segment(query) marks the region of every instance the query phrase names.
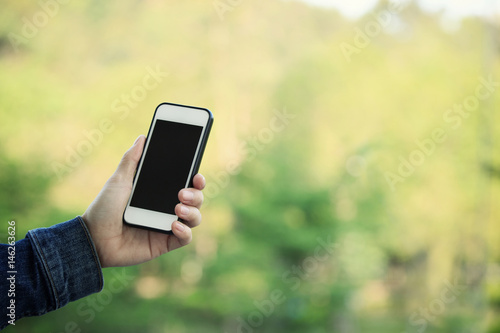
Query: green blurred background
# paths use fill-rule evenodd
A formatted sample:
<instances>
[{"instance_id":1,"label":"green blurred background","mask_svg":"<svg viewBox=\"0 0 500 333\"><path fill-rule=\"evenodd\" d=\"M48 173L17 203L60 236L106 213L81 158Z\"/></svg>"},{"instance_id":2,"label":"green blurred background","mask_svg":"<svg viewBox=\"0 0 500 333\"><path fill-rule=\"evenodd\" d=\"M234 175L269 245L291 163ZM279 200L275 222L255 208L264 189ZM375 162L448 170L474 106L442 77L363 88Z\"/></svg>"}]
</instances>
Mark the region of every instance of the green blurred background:
<instances>
[{"instance_id":1,"label":"green blurred background","mask_svg":"<svg viewBox=\"0 0 500 333\"><path fill-rule=\"evenodd\" d=\"M139 134L146 134L155 108L161 101L206 107L214 112L215 122L201 169L208 181L202 225L195 229L191 245L140 266L104 270L106 285L104 291L41 317L21 319L5 332L375 332L500 332L500 155L498 151L500 90L500 33L498 13L483 17L468 17L451 25L438 13L424 12L414 1L395 6L382 0L373 11L353 20L334 10L292 1L95 1L61 3L48 0L37 1L3 1L0 19L0 211L5 228L0 233L6 242L8 221L16 219L18 239L30 229L60 223L83 213Z\"/></svg>"}]
</instances>

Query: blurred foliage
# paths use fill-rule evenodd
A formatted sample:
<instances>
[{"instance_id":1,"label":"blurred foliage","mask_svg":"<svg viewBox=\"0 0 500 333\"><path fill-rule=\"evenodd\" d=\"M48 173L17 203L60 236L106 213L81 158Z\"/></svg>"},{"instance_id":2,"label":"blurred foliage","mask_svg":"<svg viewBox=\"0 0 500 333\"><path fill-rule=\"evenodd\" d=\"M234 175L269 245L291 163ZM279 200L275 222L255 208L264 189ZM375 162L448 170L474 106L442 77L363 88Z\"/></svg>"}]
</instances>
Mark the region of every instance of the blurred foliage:
<instances>
[{"instance_id":1,"label":"blurred foliage","mask_svg":"<svg viewBox=\"0 0 500 333\"><path fill-rule=\"evenodd\" d=\"M377 33L372 30L389 4L383 0L372 12L352 22L333 10L316 8L294 1L172 1L70 2L64 5L49 1L4 1L0 16L0 151L1 219L16 219L20 234L32 228L53 225L83 213L137 136L146 132L155 107L162 101L207 107L215 113L215 123L201 169L208 181L203 225L195 229L192 245L140 266L105 270L105 290L45 316L22 319L5 332L395 332L499 332L500 294L499 155L497 145L500 133L498 86L467 115L447 112L474 95L481 79L500 81L500 45L498 17L465 19L454 26L439 13L425 13L412 1L387 18L390 22ZM393 189L387 181L387 172L395 173L418 152L424 158ZM137 92L151 71L160 73L156 87L139 96ZM441 142L431 141L437 128L444 134ZM341 45L358 47L348 58ZM111 130L102 131L102 121L111 123Z\"/></svg>"}]
</instances>

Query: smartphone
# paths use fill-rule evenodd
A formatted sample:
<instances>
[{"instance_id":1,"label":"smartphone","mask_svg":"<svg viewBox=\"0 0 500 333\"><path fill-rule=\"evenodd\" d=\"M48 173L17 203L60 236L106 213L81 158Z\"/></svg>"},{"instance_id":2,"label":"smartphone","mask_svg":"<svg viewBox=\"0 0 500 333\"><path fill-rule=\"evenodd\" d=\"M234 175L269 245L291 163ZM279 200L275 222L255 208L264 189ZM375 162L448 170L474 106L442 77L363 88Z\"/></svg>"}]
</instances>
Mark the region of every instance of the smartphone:
<instances>
[{"instance_id":1,"label":"smartphone","mask_svg":"<svg viewBox=\"0 0 500 333\"><path fill-rule=\"evenodd\" d=\"M148 134L144 149L134 179L132 192L123 216L124 223L136 227L167 233L172 233L172 223L178 219L174 212L175 207L179 202L178 193L181 189L193 186L192 181L198 171L211 128L213 121L213 115L208 109L168 103L162 103L156 109Z\"/></svg>"}]
</instances>

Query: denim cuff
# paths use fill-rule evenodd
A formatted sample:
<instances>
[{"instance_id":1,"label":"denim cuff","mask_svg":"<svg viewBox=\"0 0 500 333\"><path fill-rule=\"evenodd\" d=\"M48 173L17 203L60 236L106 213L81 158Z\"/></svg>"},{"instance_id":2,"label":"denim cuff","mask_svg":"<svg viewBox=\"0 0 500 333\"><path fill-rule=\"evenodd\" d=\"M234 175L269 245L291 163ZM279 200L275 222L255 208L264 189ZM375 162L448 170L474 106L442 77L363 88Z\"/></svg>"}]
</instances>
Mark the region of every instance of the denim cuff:
<instances>
[{"instance_id":1,"label":"denim cuff","mask_svg":"<svg viewBox=\"0 0 500 333\"><path fill-rule=\"evenodd\" d=\"M102 271L95 247L88 230L82 218L79 216L71 220L48 228L41 228L29 231L27 236L31 241L35 255L44 267L45 276L52 292L55 309L63 307L68 303L102 290L103 286L103 278Z\"/></svg>"}]
</instances>

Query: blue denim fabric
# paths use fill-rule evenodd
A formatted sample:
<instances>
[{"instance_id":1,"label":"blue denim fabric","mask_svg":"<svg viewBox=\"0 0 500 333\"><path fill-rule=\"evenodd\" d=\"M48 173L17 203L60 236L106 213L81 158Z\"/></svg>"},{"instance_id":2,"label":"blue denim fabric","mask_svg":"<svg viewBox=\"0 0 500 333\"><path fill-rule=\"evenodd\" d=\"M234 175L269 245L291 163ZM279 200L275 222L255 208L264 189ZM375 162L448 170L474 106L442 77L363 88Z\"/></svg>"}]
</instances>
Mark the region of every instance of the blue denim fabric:
<instances>
[{"instance_id":1,"label":"blue denim fabric","mask_svg":"<svg viewBox=\"0 0 500 333\"><path fill-rule=\"evenodd\" d=\"M29 231L25 238L15 243L15 297L8 297L10 286L8 271L13 271L8 266L8 245L0 243L0 265L3 275L0 294L1 306L0 329L5 328L11 319L8 315L10 311L7 307L13 298L15 302L15 321L22 317L39 315L63 307L68 303L102 290L103 286L103 279L101 266L93 243L87 228L81 216L74 219L48 228L42 228Z\"/></svg>"}]
</instances>

